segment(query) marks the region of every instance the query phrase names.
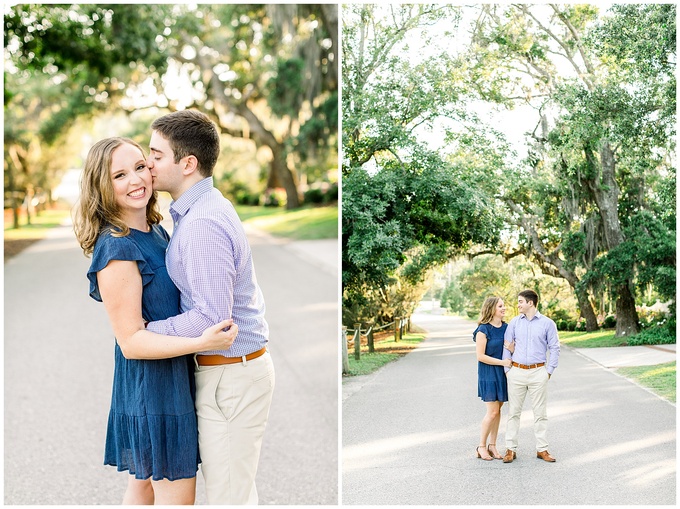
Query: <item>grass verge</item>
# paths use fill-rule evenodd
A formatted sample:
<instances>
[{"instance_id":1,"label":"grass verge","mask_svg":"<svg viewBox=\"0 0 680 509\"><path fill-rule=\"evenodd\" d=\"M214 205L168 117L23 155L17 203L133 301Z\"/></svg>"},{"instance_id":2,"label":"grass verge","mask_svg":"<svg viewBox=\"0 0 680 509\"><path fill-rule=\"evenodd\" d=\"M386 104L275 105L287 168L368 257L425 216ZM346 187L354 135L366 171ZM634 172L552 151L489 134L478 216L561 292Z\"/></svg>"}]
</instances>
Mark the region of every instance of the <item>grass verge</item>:
<instances>
[{"instance_id":1,"label":"grass verge","mask_svg":"<svg viewBox=\"0 0 680 509\"><path fill-rule=\"evenodd\" d=\"M261 207L237 206L236 209L242 221L273 235L288 238L294 240L308 240L331 239L337 238L338 232L338 206L312 207L305 207L294 210L286 210L281 208Z\"/></svg>"},{"instance_id":2,"label":"grass verge","mask_svg":"<svg viewBox=\"0 0 680 509\"><path fill-rule=\"evenodd\" d=\"M650 366L628 367L616 369L618 373L635 381L641 385L648 388L660 396L674 403L676 402L676 361L672 362Z\"/></svg>"},{"instance_id":3,"label":"grass verge","mask_svg":"<svg viewBox=\"0 0 680 509\"><path fill-rule=\"evenodd\" d=\"M27 224L25 215L20 216L20 229L14 229L11 218L6 215L4 225L4 236L5 240L10 239L43 238L48 230L60 225L70 214L69 209L57 208L55 209L46 210L37 215L31 216L31 225Z\"/></svg>"},{"instance_id":4,"label":"grass verge","mask_svg":"<svg viewBox=\"0 0 680 509\"><path fill-rule=\"evenodd\" d=\"M560 342L575 348L586 348L609 347L625 346L626 342L620 338L615 338L615 330L599 330L592 332L574 332L562 331L558 333Z\"/></svg>"},{"instance_id":5,"label":"grass verge","mask_svg":"<svg viewBox=\"0 0 680 509\"><path fill-rule=\"evenodd\" d=\"M30 225L26 223L26 219L25 215L20 216L20 229L14 229L11 214L5 213L4 230L4 240L3 249L5 262L9 259L18 254L32 244L44 238L49 230L60 225L64 219L68 217L70 213L69 209L59 208L46 210L37 215L32 216Z\"/></svg>"},{"instance_id":6,"label":"grass verge","mask_svg":"<svg viewBox=\"0 0 680 509\"><path fill-rule=\"evenodd\" d=\"M353 376L370 374L385 365L407 354L425 339L425 334L412 332L404 334L403 338L398 342L395 341L393 336L385 336L380 340L376 334L374 345L375 347L375 352L369 354L367 345L362 343L360 360L355 360L353 348L350 346L349 357L349 372L346 376Z\"/></svg>"},{"instance_id":7,"label":"grass verge","mask_svg":"<svg viewBox=\"0 0 680 509\"><path fill-rule=\"evenodd\" d=\"M658 327L627 338L616 338L614 330L600 330L592 332L570 332L562 331L558 333L560 342L575 348L588 348L611 347L651 344L662 344L675 343L675 337L670 335L665 327Z\"/></svg>"}]
</instances>

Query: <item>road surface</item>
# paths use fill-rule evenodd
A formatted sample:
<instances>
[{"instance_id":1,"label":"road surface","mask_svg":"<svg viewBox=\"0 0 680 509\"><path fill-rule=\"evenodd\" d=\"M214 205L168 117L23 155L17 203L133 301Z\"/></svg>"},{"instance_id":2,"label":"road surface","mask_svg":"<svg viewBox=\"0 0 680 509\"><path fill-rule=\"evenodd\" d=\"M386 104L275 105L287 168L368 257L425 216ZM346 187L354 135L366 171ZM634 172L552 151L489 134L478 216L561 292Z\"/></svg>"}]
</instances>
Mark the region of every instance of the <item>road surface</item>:
<instances>
[{"instance_id":1,"label":"road surface","mask_svg":"<svg viewBox=\"0 0 680 509\"><path fill-rule=\"evenodd\" d=\"M549 383L548 418L549 451L558 461L552 465L537 459L529 397L522 416L517 460L508 465L499 460L485 462L474 457L485 405L477 398L477 363L472 340L473 322L455 317L413 315L412 322L428 330L430 335L415 351L369 376L343 382L342 505L363 504L485 505L676 504L676 407L569 349L563 347L558 366ZM506 407L503 408L498 448L503 454Z\"/></svg>"},{"instance_id":2,"label":"road surface","mask_svg":"<svg viewBox=\"0 0 680 509\"><path fill-rule=\"evenodd\" d=\"M5 380L4 503L9 504L120 504L128 476L102 464L113 369L113 336L103 305L89 298L86 274L89 262L78 246L69 225L55 229L48 239L38 242L5 264ZM251 241L258 280L265 296L271 333L270 348L276 369L276 387L257 478L261 504L338 504L338 382L337 339L338 323L337 276L300 256L285 244L264 236L252 236ZM197 504L205 504L202 477L199 472Z\"/></svg>"}]
</instances>

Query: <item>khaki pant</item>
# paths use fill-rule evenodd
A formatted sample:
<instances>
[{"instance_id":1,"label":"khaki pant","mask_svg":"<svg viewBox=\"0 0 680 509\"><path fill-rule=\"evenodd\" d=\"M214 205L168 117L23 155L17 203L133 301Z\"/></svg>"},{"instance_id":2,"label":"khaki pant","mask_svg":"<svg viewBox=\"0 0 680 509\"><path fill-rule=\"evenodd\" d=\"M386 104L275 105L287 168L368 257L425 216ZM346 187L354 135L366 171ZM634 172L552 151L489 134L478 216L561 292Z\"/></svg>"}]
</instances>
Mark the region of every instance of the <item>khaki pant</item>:
<instances>
[{"instance_id":1,"label":"khaki pant","mask_svg":"<svg viewBox=\"0 0 680 509\"><path fill-rule=\"evenodd\" d=\"M265 427L268 419L275 379L274 368L269 351L258 358L242 363L213 366L197 366L195 371L196 389L196 406L198 422L199 446L208 504L239 505L256 505L258 501L255 479Z\"/></svg>"},{"instance_id":2,"label":"khaki pant","mask_svg":"<svg viewBox=\"0 0 680 509\"><path fill-rule=\"evenodd\" d=\"M530 394L534 419L534 431L536 439L536 448L538 452L548 450L547 431L547 392L549 376L546 367L541 367L530 369L524 369L517 367L513 367L507 372L508 394L508 417L505 436L506 442L506 448L516 452L518 445L518 438L522 409L527 393Z\"/></svg>"}]
</instances>

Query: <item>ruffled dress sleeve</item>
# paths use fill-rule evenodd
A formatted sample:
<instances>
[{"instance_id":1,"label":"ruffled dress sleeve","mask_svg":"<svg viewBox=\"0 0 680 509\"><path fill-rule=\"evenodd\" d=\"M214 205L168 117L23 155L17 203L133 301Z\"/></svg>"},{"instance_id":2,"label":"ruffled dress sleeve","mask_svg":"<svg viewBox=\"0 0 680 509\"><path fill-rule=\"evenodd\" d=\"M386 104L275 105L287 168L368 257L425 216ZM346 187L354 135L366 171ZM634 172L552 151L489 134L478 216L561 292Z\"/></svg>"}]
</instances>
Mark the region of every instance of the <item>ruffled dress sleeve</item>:
<instances>
[{"instance_id":1,"label":"ruffled dress sleeve","mask_svg":"<svg viewBox=\"0 0 680 509\"><path fill-rule=\"evenodd\" d=\"M102 301L98 286L97 273L106 267L111 260L136 261L142 278L142 283L144 287L152 280L155 274L151 266L136 243L131 239L129 235L124 237L113 237L109 232L105 232L100 237L95 245L91 264L87 274L90 284L90 290L89 295L94 299L100 302Z\"/></svg>"},{"instance_id":2,"label":"ruffled dress sleeve","mask_svg":"<svg viewBox=\"0 0 680 509\"><path fill-rule=\"evenodd\" d=\"M488 324L481 324L474 330L473 335L473 342L476 342L476 336L477 332L481 332L485 334L487 336L487 340L489 337Z\"/></svg>"}]
</instances>

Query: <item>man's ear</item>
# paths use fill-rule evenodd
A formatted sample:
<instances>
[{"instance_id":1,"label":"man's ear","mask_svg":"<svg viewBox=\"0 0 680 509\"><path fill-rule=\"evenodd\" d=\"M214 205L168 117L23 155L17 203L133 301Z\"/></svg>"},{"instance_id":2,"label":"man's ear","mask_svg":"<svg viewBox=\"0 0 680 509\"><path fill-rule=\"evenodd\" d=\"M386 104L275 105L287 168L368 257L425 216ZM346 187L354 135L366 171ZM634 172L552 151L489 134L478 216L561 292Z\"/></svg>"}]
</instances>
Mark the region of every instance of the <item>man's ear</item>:
<instances>
[{"instance_id":1,"label":"man's ear","mask_svg":"<svg viewBox=\"0 0 680 509\"><path fill-rule=\"evenodd\" d=\"M198 170L198 162L197 158L193 155L188 155L185 159L182 171L185 176L191 175Z\"/></svg>"}]
</instances>

